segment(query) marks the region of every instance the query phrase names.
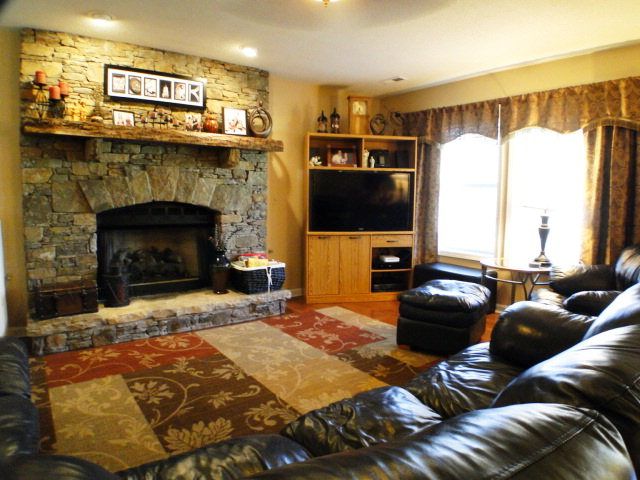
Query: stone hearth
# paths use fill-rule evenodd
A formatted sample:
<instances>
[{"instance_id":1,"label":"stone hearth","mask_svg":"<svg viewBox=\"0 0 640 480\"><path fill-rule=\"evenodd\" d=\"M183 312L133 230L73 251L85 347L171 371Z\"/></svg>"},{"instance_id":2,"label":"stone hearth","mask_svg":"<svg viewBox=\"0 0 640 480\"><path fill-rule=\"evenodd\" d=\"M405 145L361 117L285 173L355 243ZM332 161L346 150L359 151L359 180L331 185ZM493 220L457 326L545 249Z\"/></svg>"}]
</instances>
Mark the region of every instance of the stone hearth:
<instances>
[{"instance_id":1,"label":"stone hearth","mask_svg":"<svg viewBox=\"0 0 640 480\"><path fill-rule=\"evenodd\" d=\"M27 328L27 335L31 341L32 354L39 355L124 342L174 333L191 331L242 322L284 313L287 299L291 297L290 290L281 290L258 294L248 295L232 291L222 295L217 295L208 290L199 290L185 293L163 295L133 299L129 306L117 308L102 308L96 313L83 314L30 323Z\"/></svg>"}]
</instances>

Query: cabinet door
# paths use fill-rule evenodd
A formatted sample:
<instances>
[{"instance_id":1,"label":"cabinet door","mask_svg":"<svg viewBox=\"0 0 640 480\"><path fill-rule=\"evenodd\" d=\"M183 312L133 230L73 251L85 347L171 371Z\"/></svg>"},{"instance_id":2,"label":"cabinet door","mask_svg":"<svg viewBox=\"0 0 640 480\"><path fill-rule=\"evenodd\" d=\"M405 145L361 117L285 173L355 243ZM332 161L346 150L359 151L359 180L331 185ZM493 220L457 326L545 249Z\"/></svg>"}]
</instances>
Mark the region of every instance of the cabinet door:
<instances>
[{"instance_id":1,"label":"cabinet door","mask_svg":"<svg viewBox=\"0 0 640 480\"><path fill-rule=\"evenodd\" d=\"M340 294L349 294L370 293L370 273L371 247L370 236L366 235L351 235L340 237Z\"/></svg>"},{"instance_id":2,"label":"cabinet door","mask_svg":"<svg viewBox=\"0 0 640 480\"><path fill-rule=\"evenodd\" d=\"M308 237L307 282L307 295L336 295L339 293L340 283L339 279L340 271L339 265L340 251L340 246L339 237L322 235Z\"/></svg>"}]
</instances>

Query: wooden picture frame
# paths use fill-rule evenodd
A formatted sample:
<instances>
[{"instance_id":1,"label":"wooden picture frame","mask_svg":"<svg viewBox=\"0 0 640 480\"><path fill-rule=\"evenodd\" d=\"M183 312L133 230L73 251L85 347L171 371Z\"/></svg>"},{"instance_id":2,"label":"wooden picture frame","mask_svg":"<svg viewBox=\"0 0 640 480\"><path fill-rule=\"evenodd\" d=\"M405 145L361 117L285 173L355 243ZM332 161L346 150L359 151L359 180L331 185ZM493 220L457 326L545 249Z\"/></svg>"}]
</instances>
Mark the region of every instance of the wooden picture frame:
<instances>
[{"instance_id":1,"label":"wooden picture frame","mask_svg":"<svg viewBox=\"0 0 640 480\"><path fill-rule=\"evenodd\" d=\"M188 108L204 109L206 105L206 81L183 76L113 65L105 65L104 91L106 95L112 98L130 101L148 102L158 104L170 104Z\"/></svg>"},{"instance_id":2,"label":"wooden picture frame","mask_svg":"<svg viewBox=\"0 0 640 480\"><path fill-rule=\"evenodd\" d=\"M357 157L356 148L353 146L337 146L333 147L329 146L327 150L327 165L333 167L339 167L344 168L357 167Z\"/></svg>"},{"instance_id":3,"label":"wooden picture frame","mask_svg":"<svg viewBox=\"0 0 640 480\"><path fill-rule=\"evenodd\" d=\"M230 107L223 107L223 133L233 135L247 135L247 113L245 109L234 108Z\"/></svg>"},{"instance_id":4,"label":"wooden picture frame","mask_svg":"<svg viewBox=\"0 0 640 480\"><path fill-rule=\"evenodd\" d=\"M135 126L135 120L134 113L129 111L120 110L114 109L112 112L113 125L118 126L124 126L131 127Z\"/></svg>"}]
</instances>

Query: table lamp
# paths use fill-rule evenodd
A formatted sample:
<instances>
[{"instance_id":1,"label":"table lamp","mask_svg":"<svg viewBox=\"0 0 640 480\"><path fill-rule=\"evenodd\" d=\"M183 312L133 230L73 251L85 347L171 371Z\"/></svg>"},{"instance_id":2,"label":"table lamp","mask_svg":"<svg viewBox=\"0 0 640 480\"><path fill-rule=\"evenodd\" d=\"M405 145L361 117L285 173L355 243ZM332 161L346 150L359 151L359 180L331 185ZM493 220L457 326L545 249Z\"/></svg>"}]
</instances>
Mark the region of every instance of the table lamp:
<instances>
[{"instance_id":1,"label":"table lamp","mask_svg":"<svg viewBox=\"0 0 640 480\"><path fill-rule=\"evenodd\" d=\"M541 223L538 229L540 240L540 247L541 247L539 255L530 263L530 267L547 267L551 266L551 262L546 255L545 252L546 243L550 228L548 224L549 217L548 208L542 208L543 212L541 215Z\"/></svg>"}]
</instances>

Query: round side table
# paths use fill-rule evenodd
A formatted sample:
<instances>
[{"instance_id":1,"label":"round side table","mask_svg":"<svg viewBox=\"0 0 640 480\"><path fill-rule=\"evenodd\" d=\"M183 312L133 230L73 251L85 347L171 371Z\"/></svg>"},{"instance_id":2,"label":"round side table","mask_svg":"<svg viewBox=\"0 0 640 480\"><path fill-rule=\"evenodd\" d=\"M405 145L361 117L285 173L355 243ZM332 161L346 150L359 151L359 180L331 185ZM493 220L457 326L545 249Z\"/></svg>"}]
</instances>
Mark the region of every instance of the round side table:
<instances>
[{"instance_id":1,"label":"round side table","mask_svg":"<svg viewBox=\"0 0 640 480\"><path fill-rule=\"evenodd\" d=\"M541 281L541 278L546 277L551 271L551 267L532 267L523 263L513 262L503 258L485 258L480 261L482 273L481 279L484 285L487 270L490 269L509 272L509 278L500 278L499 274L497 279L491 279L503 283L511 284L511 303L515 303L515 293L518 285L522 287L525 299L530 300L532 292L536 286L547 285L550 283L547 279Z\"/></svg>"}]
</instances>

